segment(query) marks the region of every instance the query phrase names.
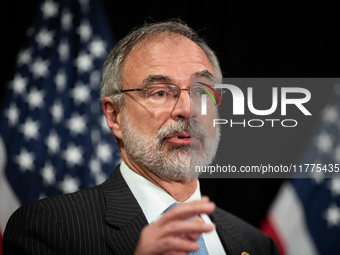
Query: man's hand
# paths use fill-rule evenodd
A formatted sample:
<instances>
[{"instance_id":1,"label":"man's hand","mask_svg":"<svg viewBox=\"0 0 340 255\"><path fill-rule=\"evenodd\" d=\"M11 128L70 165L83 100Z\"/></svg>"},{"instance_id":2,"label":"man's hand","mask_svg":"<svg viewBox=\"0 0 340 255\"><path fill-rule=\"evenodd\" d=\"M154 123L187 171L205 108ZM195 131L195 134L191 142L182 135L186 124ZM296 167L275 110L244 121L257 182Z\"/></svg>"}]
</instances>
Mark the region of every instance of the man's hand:
<instances>
[{"instance_id":1,"label":"man's hand","mask_svg":"<svg viewBox=\"0 0 340 255\"><path fill-rule=\"evenodd\" d=\"M159 220L148 225L142 230L138 244L136 248L135 255L151 255L168 254L166 255L175 254L187 254L199 250L199 245L195 242L203 232L210 232L214 229L213 225L205 223L201 217L196 217L190 221L185 220L191 217L201 214L211 214L215 209L215 204L211 202L208 197L202 197L201 200L196 201L179 205L165 213Z\"/></svg>"}]
</instances>

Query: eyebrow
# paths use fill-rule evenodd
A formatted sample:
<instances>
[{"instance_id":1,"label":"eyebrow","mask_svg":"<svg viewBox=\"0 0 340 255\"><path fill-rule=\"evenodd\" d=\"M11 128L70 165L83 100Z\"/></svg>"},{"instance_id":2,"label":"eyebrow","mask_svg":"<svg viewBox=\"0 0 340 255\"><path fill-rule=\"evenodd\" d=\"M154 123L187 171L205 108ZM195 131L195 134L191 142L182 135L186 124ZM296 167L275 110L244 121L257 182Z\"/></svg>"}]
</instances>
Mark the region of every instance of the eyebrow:
<instances>
[{"instance_id":1,"label":"eyebrow","mask_svg":"<svg viewBox=\"0 0 340 255\"><path fill-rule=\"evenodd\" d=\"M201 78L199 77L206 78L212 78L215 76L212 73L207 70L201 70L203 71L199 71L195 73L190 77L193 78Z\"/></svg>"},{"instance_id":2,"label":"eyebrow","mask_svg":"<svg viewBox=\"0 0 340 255\"><path fill-rule=\"evenodd\" d=\"M146 86L155 82L171 83L171 84L175 82L174 81L170 76L162 75L149 75L148 77L144 79L140 87L142 89L146 87Z\"/></svg>"},{"instance_id":3,"label":"eyebrow","mask_svg":"<svg viewBox=\"0 0 340 255\"><path fill-rule=\"evenodd\" d=\"M144 79L140 87L142 89L143 89L150 84L157 82L159 82L171 84L175 84L175 80L170 76L164 75L149 75L148 77ZM190 76L192 77L190 78L213 78L214 76L212 73L207 70L203 70L201 71L196 72Z\"/></svg>"}]
</instances>

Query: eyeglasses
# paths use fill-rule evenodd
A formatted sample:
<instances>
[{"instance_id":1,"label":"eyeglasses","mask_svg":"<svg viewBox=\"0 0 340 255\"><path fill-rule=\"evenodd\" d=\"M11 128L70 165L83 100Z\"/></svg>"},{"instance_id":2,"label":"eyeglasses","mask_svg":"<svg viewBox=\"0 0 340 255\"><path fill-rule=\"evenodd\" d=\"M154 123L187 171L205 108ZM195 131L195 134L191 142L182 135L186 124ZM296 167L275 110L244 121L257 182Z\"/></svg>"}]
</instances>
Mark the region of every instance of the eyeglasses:
<instances>
[{"instance_id":1,"label":"eyeglasses","mask_svg":"<svg viewBox=\"0 0 340 255\"><path fill-rule=\"evenodd\" d=\"M136 91L145 91L145 99L148 105L152 107L164 107L171 106L175 105L179 98L182 91L184 90L188 91L190 96L191 102L194 106L200 107L202 103L202 96L206 100L207 106L218 106L220 103L221 98L222 100L223 90L221 89L214 89L210 86L202 83L198 84L192 85L191 84L190 89L181 89L179 86L171 84L151 84L142 89L136 89L120 90L121 93ZM213 90L210 93L211 88Z\"/></svg>"}]
</instances>

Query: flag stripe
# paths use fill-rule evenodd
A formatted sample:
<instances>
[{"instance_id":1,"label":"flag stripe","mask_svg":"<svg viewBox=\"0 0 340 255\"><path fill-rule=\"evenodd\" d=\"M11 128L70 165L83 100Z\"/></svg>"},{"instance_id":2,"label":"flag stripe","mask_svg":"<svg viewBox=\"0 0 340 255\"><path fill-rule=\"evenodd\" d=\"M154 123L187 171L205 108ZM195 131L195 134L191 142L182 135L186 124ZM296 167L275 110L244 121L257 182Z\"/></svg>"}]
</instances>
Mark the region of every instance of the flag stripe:
<instances>
[{"instance_id":1,"label":"flag stripe","mask_svg":"<svg viewBox=\"0 0 340 255\"><path fill-rule=\"evenodd\" d=\"M307 254L311 255L318 254L317 250L313 242L306 225L304 211L300 201L294 189L291 184L287 182L283 186L269 214L269 219L270 223L276 231L276 235L282 238L281 242L284 246L287 255L302 254Z\"/></svg>"},{"instance_id":2,"label":"flag stripe","mask_svg":"<svg viewBox=\"0 0 340 255\"><path fill-rule=\"evenodd\" d=\"M300 176L286 181L280 191L267 216L269 223L275 231L281 242L287 255L304 254L317 254L328 255L339 254L340 248L340 244L339 240L340 234L340 155L340 85L335 85L334 97L325 108L322 112L320 122L313 135L305 153L298 166L305 173L304 177L309 174L310 178L299 178Z\"/></svg>"},{"instance_id":3,"label":"flag stripe","mask_svg":"<svg viewBox=\"0 0 340 255\"><path fill-rule=\"evenodd\" d=\"M282 243L282 238L278 236L278 231L274 228L276 227L272 225L271 222L275 222L271 219L269 219L270 214L269 216L267 216L262 224L261 228L263 232L270 236L276 244L278 248L279 252L280 255L284 255L288 254L284 251L284 246Z\"/></svg>"}]
</instances>

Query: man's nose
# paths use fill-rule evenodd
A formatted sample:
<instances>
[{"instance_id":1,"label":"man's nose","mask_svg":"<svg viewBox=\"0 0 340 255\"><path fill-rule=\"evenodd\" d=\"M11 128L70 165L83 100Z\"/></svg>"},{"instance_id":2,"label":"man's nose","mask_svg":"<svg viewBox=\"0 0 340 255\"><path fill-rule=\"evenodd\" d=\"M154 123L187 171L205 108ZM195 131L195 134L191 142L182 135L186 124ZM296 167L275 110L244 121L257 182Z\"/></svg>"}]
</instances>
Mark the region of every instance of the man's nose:
<instances>
[{"instance_id":1,"label":"man's nose","mask_svg":"<svg viewBox=\"0 0 340 255\"><path fill-rule=\"evenodd\" d=\"M172 113L172 118L176 120L181 119L189 119L190 117L190 91L189 89L187 90L182 90L176 103L174 106Z\"/></svg>"}]
</instances>

